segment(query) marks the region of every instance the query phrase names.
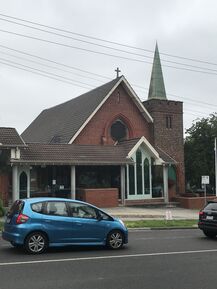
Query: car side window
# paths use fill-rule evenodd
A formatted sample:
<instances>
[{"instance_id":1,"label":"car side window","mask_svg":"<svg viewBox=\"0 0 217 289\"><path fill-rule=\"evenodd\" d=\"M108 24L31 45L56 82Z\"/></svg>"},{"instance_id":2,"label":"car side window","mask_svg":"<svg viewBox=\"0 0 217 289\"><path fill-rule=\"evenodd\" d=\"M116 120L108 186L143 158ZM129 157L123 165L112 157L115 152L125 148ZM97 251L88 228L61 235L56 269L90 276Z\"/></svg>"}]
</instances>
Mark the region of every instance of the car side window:
<instances>
[{"instance_id":1,"label":"car side window","mask_svg":"<svg viewBox=\"0 0 217 289\"><path fill-rule=\"evenodd\" d=\"M72 217L80 218L97 219L97 213L95 209L93 207L83 204L76 203L70 202L69 204L71 212Z\"/></svg>"},{"instance_id":2,"label":"car side window","mask_svg":"<svg viewBox=\"0 0 217 289\"><path fill-rule=\"evenodd\" d=\"M105 213L101 211L98 211L98 213L100 217L102 220L111 221L112 219L110 216Z\"/></svg>"},{"instance_id":3,"label":"car side window","mask_svg":"<svg viewBox=\"0 0 217 289\"><path fill-rule=\"evenodd\" d=\"M66 204L65 202L55 201L51 201L47 202L46 214L50 215L61 216L68 216L68 214Z\"/></svg>"},{"instance_id":4,"label":"car side window","mask_svg":"<svg viewBox=\"0 0 217 289\"><path fill-rule=\"evenodd\" d=\"M31 205L32 211L36 212L37 213L41 213L42 215L43 211L43 203L41 202L37 202L39 203L34 203Z\"/></svg>"}]
</instances>

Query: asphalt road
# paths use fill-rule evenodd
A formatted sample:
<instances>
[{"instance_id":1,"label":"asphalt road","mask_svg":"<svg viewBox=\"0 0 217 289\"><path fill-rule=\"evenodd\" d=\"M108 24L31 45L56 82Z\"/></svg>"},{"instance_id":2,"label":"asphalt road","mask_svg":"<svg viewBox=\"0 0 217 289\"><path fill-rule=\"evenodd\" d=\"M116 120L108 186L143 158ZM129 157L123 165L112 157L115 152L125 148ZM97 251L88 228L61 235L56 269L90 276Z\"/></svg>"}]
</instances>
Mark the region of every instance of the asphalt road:
<instances>
[{"instance_id":1,"label":"asphalt road","mask_svg":"<svg viewBox=\"0 0 217 289\"><path fill-rule=\"evenodd\" d=\"M0 242L0 289L71 289L135 289L203 289L216 288L217 272L216 274L217 254L217 239L213 240L208 239L198 230L144 230L138 231L130 232L129 237L130 243L124 249L117 251L113 251L102 248L81 248L51 249L45 254L38 256L33 256L25 254L20 250L13 248L7 243L2 240Z\"/></svg>"}]
</instances>

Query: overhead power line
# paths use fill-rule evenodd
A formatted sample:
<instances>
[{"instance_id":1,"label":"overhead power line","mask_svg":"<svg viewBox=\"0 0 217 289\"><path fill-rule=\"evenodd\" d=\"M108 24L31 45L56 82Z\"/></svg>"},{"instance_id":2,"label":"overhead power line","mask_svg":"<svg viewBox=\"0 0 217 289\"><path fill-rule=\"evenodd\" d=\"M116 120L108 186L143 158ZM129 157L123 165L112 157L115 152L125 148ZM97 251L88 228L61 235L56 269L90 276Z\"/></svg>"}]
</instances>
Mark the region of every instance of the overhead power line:
<instances>
[{"instance_id":1,"label":"overhead power line","mask_svg":"<svg viewBox=\"0 0 217 289\"><path fill-rule=\"evenodd\" d=\"M28 25L5 19L1 18L0 19L2 21L6 21L10 23L11 23L25 27L39 31L57 36L77 41L84 43L89 44L103 48L104 48L117 51L120 52L129 54L134 56L138 56L144 58L153 59L153 56L148 56L143 54L139 54L134 52L128 51L121 49L119 49L112 47L88 41L68 36L58 33L53 32L35 27ZM175 62L177 61L166 60L161 58L161 62L165 62L183 66L199 69L205 70L206 71L210 71L217 72L217 70L199 66L191 65L185 63Z\"/></svg>"},{"instance_id":2,"label":"overhead power line","mask_svg":"<svg viewBox=\"0 0 217 289\"><path fill-rule=\"evenodd\" d=\"M41 38L23 34L10 31L6 30L0 29L1 32L7 33L9 34L27 38L40 41L43 42L52 44L69 48L71 48L79 50L86 52L91 52L91 53L103 55L112 57L116 58L121 59L132 61L143 63L151 64L152 66L152 62L148 62L146 61L133 58L125 57L123 56L106 53L107 52L96 51L89 49L78 47L62 43ZM217 75L217 73L210 72L204 71L200 70L202 71L192 69L177 67L169 65L162 65L162 66L179 70L183 70L188 71L200 73L213 75Z\"/></svg>"},{"instance_id":3,"label":"overhead power line","mask_svg":"<svg viewBox=\"0 0 217 289\"><path fill-rule=\"evenodd\" d=\"M6 53L2 51L0 51L0 53L5 55L8 56L18 59L26 61L39 65L49 68L57 70L68 73L81 77L87 78L89 79L103 82L103 80L101 80L88 76L79 74L68 70L46 64L33 60L18 56L8 53Z\"/></svg>"},{"instance_id":4,"label":"overhead power line","mask_svg":"<svg viewBox=\"0 0 217 289\"><path fill-rule=\"evenodd\" d=\"M64 29L52 26L46 25L36 22L31 21L24 19L16 17L15 17L1 13L0 12L0 16L2 16L6 18L13 19L23 22L28 23L42 27L47 28L58 31L74 35L82 37L99 41L116 45L129 48L147 52L151 53L155 52L152 50L143 48L129 45L113 41L106 40L104 39L78 33L74 32ZM198 59L190 58L161 52L161 55L163 55L175 58L182 59L195 62L206 64L213 65L217 66L217 63L215 63Z\"/></svg>"},{"instance_id":5,"label":"overhead power line","mask_svg":"<svg viewBox=\"0 0 217 289\"><path fill-rule=\"evenodd\" d=\"M48 62L58 65L75 70L85 73L94 75L95 76L107 79L109 79L111 78L103 76L100 74L95 73L85 70L69 65L52 60L51 60L47 58L43 57L33 54L16 49L7 46L1 45L0 46L1 47L8 50L16 52L20 54L21 54L32 57L38 59Z\"/></svg>"},{"instance_id":6,"label":"overhead power line","mask_svg":"<svg viewBox=\"0 0 217 289\"><path fill-rule=\"evenodd\" d=\"M87 89L93 88L93 86L83 82L75 80L65 77L49 72L38 69L25 65L15 62L11 61L6 59L0 58L1 63L12 67L24 70L30 72L35 73L39 75L47 77L60 81L61 81L62 78L64 81L65 82L71 84ZM84 85L87 87L82 86L80 85Z\"/></svg>"},{"instance_id":7,"label":"overhead power line","mask_svg":"<svg viewBox=\"0 0 217 289\"><path fill-rule=\"evenodd\" d=\"M96 86L92 86L86 83L84 83L68 78L55 74L45 71L37 69L27 66L11 61L0 58L0 63L7 66L21 70L29 72L48 78L65 83L75 86L80 87L86 89L90 89L90 88L94 89L95 87ZM184 115L187 114L193 115L199 117L199 118L204 116L205 115L207 115L205 113L203 114L201 112L197 111L196 110L197 114L189 113L188 111L195 111L193 110L188 110L185 109L183 113ZM77 84L77 82L83 84L83 85ZM82 86L85 85L86 85L89 87ZM200 114L199 116L198 114L199 112Z\"/></svg>"},{"instance_id":8,"label":"overhead power line","mask_svg":"<svg viewBox=\"0 0 217 289\"><path fill-rule=\"evenodd\" d=\"M90 74L96 76L100 76L98 77L103 78L111 80L111 78L85 70L82 70L73 66L73 67L68 65L45 58L39 56L15 49L2 45L0 45L2 48L19 53L23 55L25 55L38 59L54 64L59 64L57 65L69 68ZM29 59L21 57L11 54L0 51L0 53L13 57L27 61L37 64L42 65L49 68L56 69L57 69L64 72L71 73L70 71L56 67L45 64ZM197 100L195 104L195 100L186 97L182 97L175 94L169 93L166 94L169 95L179 98L177 99L182 99L187 100L187 103L193 103L194 105L201 106L200 104L210 106L216 106L217 108L217 105ZM92 77L91 77L84 75L83 75L72 73L80 77L88 78L92 80L101 81L103 81ZM149 89L147 88L137 84L131 84L135 87L137 87L141 90L143 90L147 91ZM89 85L87 84L85 83L85 85Z\"/></svg>"}]
</instances>

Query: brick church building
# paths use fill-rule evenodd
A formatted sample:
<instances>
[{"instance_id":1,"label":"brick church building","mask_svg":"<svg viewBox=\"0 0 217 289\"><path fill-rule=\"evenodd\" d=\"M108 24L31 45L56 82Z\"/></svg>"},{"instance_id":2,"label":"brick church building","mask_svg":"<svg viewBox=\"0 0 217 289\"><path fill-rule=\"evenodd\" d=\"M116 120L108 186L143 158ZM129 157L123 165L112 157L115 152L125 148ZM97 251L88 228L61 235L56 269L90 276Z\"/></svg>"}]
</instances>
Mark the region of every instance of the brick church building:
<instances>
[{"instance_id":1,"label":"brick church building","mask_svg":"<svg viewBox=\"0 0 217 289\"><path fill-rule=\"evenodd\" d=\"M148 97L147 101L142 102L124 76L120 76L109 82L69 101L44 110L39 115L20 136L11 128L0 128L0 198L3 198L5 204L19 198L42 196L54 196L80 199L102 207L132 204L157 203L167 203L185 191L183 135L183 109L182 102L167 99L158 49L156 45Z\"/></svg>"}]
</instances>

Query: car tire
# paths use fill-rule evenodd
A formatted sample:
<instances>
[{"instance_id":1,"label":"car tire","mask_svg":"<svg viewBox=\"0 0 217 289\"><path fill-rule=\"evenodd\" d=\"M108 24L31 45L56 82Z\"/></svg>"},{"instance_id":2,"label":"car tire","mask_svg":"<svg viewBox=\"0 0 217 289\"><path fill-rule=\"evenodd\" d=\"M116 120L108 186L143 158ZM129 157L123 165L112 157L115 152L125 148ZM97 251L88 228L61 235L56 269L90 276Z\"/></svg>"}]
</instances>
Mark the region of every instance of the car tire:
<instances>
[{"instance_id":1,"label":"car tire","mask_svg":"<svg viewBox=\"0 0 217 289\"><path fill-rule=\"evenodd\" d=\"M48 246L48 241L47 237L44 233L40 232L33 232L27 236L24 243L24 247L26 251L30 254L40 254L46 251L46 250Z\"/></svg>"},{"instance_id":2,"label":"car tire","mask_svg":"<svg viewBox=\"0 0 217 289\"><path fill-rule=\"evenodd\" d=\"M207 236L209 238L215 238L216 237L216 233L210 231L206 231L204 230L203 232L205 236Z\"/></svg>"},{"instance_id":3,"label":"car tire","mask_svg":"<svg viewBox=\"0 0 217 289\"><path fill-rule=\"evenodd\" d=\"M106 244L109 249L117 250L118 249L122 248L122 247L124 243L124 237L123 233L119 230L114 230L110 232L107 237L107 241Z\"/></svg>"}]
</instances>

